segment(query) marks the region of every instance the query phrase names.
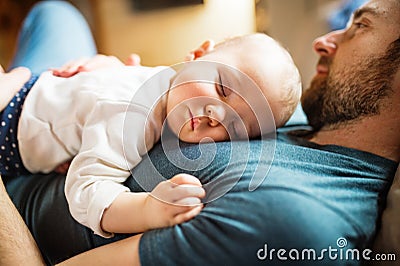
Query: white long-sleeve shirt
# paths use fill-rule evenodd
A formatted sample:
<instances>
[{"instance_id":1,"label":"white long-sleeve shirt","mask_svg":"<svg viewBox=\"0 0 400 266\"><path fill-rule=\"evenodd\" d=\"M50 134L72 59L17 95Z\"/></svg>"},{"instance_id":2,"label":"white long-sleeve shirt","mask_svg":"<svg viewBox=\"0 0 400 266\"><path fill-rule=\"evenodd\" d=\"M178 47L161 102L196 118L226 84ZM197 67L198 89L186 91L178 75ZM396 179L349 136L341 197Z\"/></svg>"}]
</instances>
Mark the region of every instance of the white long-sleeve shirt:
<instances>
[{"instance_id":1,"label":"white long-sleeve shirt","mask_svg":"<svg viewBox=\"0 0 400 266\"><path fill-rule=\"evenodd\" d=\"M163 67L151 68L139 66L125 67L106 69L76 75L70 78L55 77L49 72L42 74L27 96L19 122L18 131L19 150L25 167L32 172L49 172L60 164L73 158L66 179L65 192L72 216L79 222L89 227L97 234L107 237L111 235L101 229L100 222L104 211L120 193L130 190L122 184L130 174L130 170L140 162L143 155L159 140L163 121L165 117L164 108L158 108L154 111L149 112L162 95L166 93L170 85L170 79L175 73L172 69Z\"/></svg>"}]
</instances>

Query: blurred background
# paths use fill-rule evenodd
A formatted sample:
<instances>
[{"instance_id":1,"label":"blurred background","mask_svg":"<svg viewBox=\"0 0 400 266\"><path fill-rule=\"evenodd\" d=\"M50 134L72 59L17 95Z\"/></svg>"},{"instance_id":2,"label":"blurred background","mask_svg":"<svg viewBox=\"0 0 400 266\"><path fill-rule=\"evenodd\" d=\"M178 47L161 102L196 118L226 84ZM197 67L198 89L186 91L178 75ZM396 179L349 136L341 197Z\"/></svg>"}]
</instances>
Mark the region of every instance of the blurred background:
<instances>
[{"instance_id":1,"label":"blurred background","mask_svg":"<svg viewBox=\"0 0 400 266\"><path fill-rule=\"evenodd\" d=\"M68 0L82 12L88 21L95 37L100 53L116 55L123 61L132 51L141 55L143 65L170 65L181 61L188 52L206 39L212 38L217 42L232 36L255 32L264 32L278 40L292 55L302 75L303 84L307 85L315 72L315 66L318 58L312 49L312 41L317 37L333 29L343 27L343 18L349 10L364 0L206 0ZM32 5L38 1L32 0L0 0L0 64L6 67L11 60L18 31L22 21Z\"/></svg>"}]
</instances>

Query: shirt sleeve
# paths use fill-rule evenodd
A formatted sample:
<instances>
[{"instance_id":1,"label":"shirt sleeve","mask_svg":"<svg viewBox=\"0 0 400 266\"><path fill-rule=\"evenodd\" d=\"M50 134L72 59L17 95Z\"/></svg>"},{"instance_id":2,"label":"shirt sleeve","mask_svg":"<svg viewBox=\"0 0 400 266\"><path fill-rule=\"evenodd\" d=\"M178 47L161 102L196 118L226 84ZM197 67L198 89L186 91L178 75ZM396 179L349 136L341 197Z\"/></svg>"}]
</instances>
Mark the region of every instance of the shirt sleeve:
<instances>
[{"instance_id":1,"label":"shirt sleeve","mask_svg":"<svg viewBox=\"0 0 400 266\"><path fill-rule=\"evenodd\" d=\"M67 175L65 191L71 213L76 220L92 229L95 233L105 237L110 237L113 235L103 231L100 226L101 218L105 209L109 207L116 197L121 193L130 190L122 184L130 174L130 169L140 162L142 156L146 151L146 146L144 143L144 130L145 116L138 114L132 116L136 123L132 127L136 129L128 132L124 132L124 125L126 117L127 104L118 102L106 101L99 101L84 127L82 133L82 144L81 149L77 155L72 161L70 168ZM128 143L123 143L123 139L124 133L130 134Z\"/></svg>"}]
</instances>

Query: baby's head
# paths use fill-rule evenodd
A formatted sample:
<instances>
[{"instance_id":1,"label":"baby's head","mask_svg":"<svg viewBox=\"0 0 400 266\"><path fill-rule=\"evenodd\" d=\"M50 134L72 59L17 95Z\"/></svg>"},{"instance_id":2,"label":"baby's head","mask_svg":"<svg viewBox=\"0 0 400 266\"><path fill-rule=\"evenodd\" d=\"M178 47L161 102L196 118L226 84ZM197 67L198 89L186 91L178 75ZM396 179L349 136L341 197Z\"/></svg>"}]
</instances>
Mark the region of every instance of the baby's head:
<instances>
[{"instance_id":1,"label":"baby's head","mask_svg":"<svg viewBox=\"0 0 400 266\"><path fill-rule=\"evenodd\" d=\"M167 122L171 130L183 141L197 143L206 138L211 138L215 141L221 141L231 139L240 139L253 138L272 131L277 127L283 126L293 113L299 101L301 93L301 81L299 73L289 53L276 41L264 34L252 34L229 39L217 45L209 51L203 50L193 62L186 63L177 72L171 83L171 87L167 99Z\"/></svg>"}]
</instances>

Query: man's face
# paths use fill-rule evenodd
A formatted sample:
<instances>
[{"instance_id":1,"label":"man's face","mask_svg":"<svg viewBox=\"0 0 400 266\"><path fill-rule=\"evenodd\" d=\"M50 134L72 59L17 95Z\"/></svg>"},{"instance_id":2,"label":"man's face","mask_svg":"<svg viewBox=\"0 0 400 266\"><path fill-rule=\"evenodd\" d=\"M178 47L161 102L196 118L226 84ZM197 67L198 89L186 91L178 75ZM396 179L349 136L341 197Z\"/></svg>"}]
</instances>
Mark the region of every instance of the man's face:
<instances>
[{"instance_id":1,"label":"man's face","mask_svg":"<svg viewBox=\"0 0 400 266\"><path fill-rule=\"evenodd\" d=\"M383 100L393 93L393 88L399 89L399 84L394 84L395 75L398 75L400 62L399 46L400 28L400 5L398 0L373 0L356 11L351 22L345 30L332 32L315 40L314 48L321 57L317 66L317 73L311 83L310 87L304 94L302 98L302 105L311 125L316 129L328 126L336 127L346 122L355 120L362 117L379 114Z\"/></svg>"}]
</instances>

